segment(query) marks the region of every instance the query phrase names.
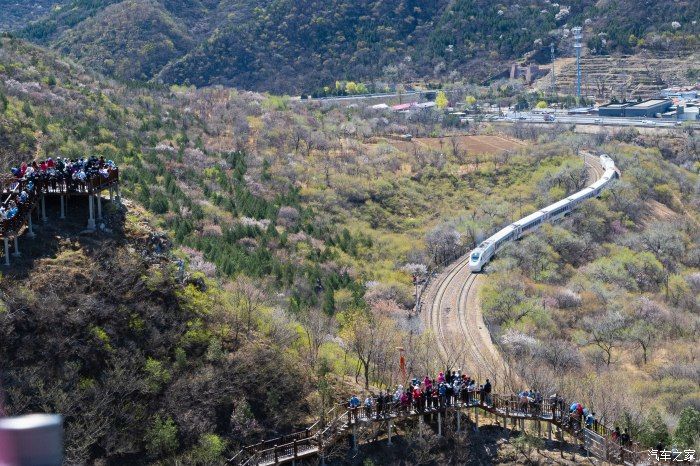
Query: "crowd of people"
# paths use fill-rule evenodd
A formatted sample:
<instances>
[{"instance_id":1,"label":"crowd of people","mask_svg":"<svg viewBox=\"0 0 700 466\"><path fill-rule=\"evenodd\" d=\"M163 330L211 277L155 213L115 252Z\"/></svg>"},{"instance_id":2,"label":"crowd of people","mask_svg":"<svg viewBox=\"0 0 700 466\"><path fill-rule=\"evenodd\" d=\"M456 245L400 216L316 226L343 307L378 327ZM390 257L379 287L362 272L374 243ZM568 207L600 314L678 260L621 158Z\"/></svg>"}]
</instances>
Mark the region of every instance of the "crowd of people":
<instances>
[{"instance_id":1,"label":"crowd of people","mask_svg":"<svg viewBox=\"0 0 700 466\"><path fill-rule=\"evenodd\" d=\"M59 184L70 185L74 183L81 183L100 178L105 179L109 178L111 170L116 170L116 164L111 160L106 160L102 157L93 156L86 158L73 159L61 158L50 158L40 162L34 161L29 164L23 163L18 167L13 167L10 172L18 179L46 182L55 190Z\"/></svg>"},{"instance_id":2,"label":"crowd of people","mask_svg":"<svg viewBox=\"0 0 700 466\"><path fill-rule=\"evenodd\" d=\"M422 378L413 378L407 387L399 384L394 391L380 391L378 395L368 394L362 403L355 394L350 399L348 405L351 419L357 420L362 405L365 418L379 418L397 411L406 413L411 411L418 412L423 412L435 409L448 407L459 402L467 405L475 403L492 405L492 384L488 378L483 385L478 385L476 381L469 376L458 371L448 371L440 372L436 378L426 376Z\"/></svg>"},{"instance_id":3,"label":"crowd of people","mask_svg":"<svg viewBox=\"0 0 700 466\"><path fill-rule=\"evenodd\" d=\"M34 182L31 180L25 183L18 183L11 187L9 191L2 194L5 196L0 207L0 220L10 220L18 216L29 204L31 200L31 196L34 192Z\"/></svg>"},{"instance_id":4,"label":"crowd of people","mask_svg":"<svg viewBox=\"0 0 700 466\"><path fill-rule=\"evenodd\" d=\"M368 419L379 419L392 414L411 413L421 413L457 405L468 406L477 404L493 407L492 384L488 378L484 384L478 384L476 380L461 372L448 370L439 373L437 377L412 378L407 387L399 384L395 390L380 391L378 394L368 393L363 400L355 394L349 399L348 406L350 419L354 421L361 417ZM567 405L563 398L555 393L548 397L547 402L538 390L531 389L522 391L510 398L512 410L525 414L538 416L543 415L559 420L568 425L576 432L585 428L599 430L595 412L577 402ZM619 426L612 434L613 440L625 446L630 440L626 430L621 433Z\"/></svg>"},{"instance_id":5,"label":"crowd of people","mask_svg":"<svg viewBox=\"0 0 700 466\"><path fill-rule=\"evenodd\" d=\"M5 191L0 206L0 221L4 221L2 228L15 228L6 222L22 216L32 202L35 191L47 186L56 191L59 187L68 190L81 190L80 186L84 186L86 182L102 179L108 179L112 171L117 169L116 164L112 161L94 155L87 158L72 159L62 158L49 158L43 161L34 161L30 163L24 163L10 170L15 179Z\"/></svg>"}]
</instances>

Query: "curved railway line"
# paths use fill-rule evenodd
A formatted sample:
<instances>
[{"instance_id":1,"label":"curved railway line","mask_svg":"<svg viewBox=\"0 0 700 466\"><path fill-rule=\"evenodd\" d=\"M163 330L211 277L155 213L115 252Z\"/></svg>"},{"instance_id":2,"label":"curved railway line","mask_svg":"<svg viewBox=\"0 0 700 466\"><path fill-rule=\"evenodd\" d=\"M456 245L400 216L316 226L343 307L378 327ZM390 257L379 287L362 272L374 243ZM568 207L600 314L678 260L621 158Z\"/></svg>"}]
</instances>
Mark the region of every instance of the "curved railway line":
<instances>
[{"instance_id":1,"label":"curved railway line","mask_svg":"<svg viewBox=\"0 0 700 466\"><path fill-rule=\"evenodd\" d=\"M568 414L568 403L561 399L549 401L549 406L542 405L537 412L524 408L519 397L512 394L520 383L518 377L514 375L494 344L483 320L478 299L479 282L485 280L485 275L471 272L470 253L463 256L447 267L429 287L422 300L429 310L422 315L426 323L434 332L442 364L450 369L459 369L481 381L489 377L497 391L511 393L505 396L497 394L487 404L475 394L476 403L458 403L422 408L418 405L405 407L397 402L377 409L376 414L370 410L348 410L347 402L334 405L321 419L308 428L288 435L247 446L238 451L228 462L246 466L253 465L264 466L286 463L321 454L321 464L329 447L348 435L357 450L357 431L362 429L374 436L374 442L378 439L377 432L385 423L390 446L393 424L408 418L424 419L427 413L437 412L438 435L442 435L440 412L444 417L449 410L456 413L458 433L460 428L460 412L474 408L476 427L479 421L477 408L503 418L502 426L507 426L508 420L524 429L525 419L536 421L539 437L541 421L547 423L550 441L553 425L559 429L559 439L563 440L563 432L567 432L578 440L583 441L587 454L607 462L627 465L642 464L639 458L645 458L648 452L637 447L621 448L612 436L613 429L608 425L596 422L591 426L579 429L571 421ZM589 154L583 154L590 178L604 184L579 191L590 198L611 180L609 158L596 158ZM551 222L560 217L545 217ZM547 215L549 211L539 211L540 215Z\"/></svg>"},{"instance_id":2,"label":"curved railway line","mask_svg":"<svg viewBox=\"0 0 700 466\"><path fill-rule=\"evenodd\" d=\"M492 340L484 321L478 300L479 282L485 277L481 274L474 274L468 269L469 254L465 254L445 269L431 285L425 296L428 312L424 319L435 335L441 362L448 368L460 369L481 381L489 377L495 386L516 388L518 381ZM589 179L596 180L602 177L605 171L601 165L598 158L588 153L584 153L584 162L589 172Z\"/></svg>"}]
</instances>

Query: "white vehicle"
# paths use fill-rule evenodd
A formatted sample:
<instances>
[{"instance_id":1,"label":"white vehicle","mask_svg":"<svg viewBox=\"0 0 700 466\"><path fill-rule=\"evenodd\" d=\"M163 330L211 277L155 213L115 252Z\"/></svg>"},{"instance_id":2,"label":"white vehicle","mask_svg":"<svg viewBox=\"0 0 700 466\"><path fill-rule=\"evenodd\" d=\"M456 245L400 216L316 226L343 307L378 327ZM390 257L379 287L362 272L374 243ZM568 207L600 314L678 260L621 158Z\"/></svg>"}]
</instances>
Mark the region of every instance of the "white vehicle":
<instances>
[{"instance_id":1,"label":"white vehicle","mask_svg":"<svg viewBox=\"0 0 700 466\"><path fill-rule=\"evenodd\" d=\"M642 124L649 126L655 126L656 124L656 122L649 120L646 120L642 121Z\"/></svg>"},{"instance_id":2,"label":"white vehicle","mask_svg":"<svg viewBox=\"0 0 700 466\"><path fill-rule=\"evenodd\" d=\"M537 229L545 222L552 222L567 216L579 204L585 200L599 195L601 191L609 185L618 175L614 161L608 156L604 154L600 156L600 162L605 171L601 178L589 186L559 201L523 218L512 224L505 227L478 245L469 255L469 267L472 272L480 272L483 268L503 245Z\"/></svg>"}]
</instances>

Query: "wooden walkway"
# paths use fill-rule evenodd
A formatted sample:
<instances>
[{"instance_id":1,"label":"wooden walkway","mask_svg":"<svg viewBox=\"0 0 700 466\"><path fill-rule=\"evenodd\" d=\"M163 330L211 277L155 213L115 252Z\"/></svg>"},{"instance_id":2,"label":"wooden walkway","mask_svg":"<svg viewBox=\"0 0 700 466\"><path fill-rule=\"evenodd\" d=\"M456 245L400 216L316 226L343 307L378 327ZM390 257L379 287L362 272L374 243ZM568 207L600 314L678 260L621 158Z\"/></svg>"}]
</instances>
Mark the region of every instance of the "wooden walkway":
<instances>
[{"instance_id":1,"label":"wooden walkway","mask_svg":"<svg viewBox=\"0 0 700 466\"><path fill-rule=\"evenodd\" d=\"M437 418L436 427L438 435L442 435L443 424L448 417L456 426L458 432L463 430L463 416L478 430L480 414L488 413L505 429L509 423L524 430L526 420L535 422L538 436L545 434L541 426L546 426L546 436L551 441L553 436L563 442L565 433L575 438L590 455L600 460L615 464L636 465L650 464L647 451L634 444L622 447L611 439L612 429L597 422L588 428L570 418L567 404L562 400L554 402L546 401L539 405L522 405L516 396L505 396L495 395L489 404L477 399L467 403L458 400L450 405L430 407L402 407L398 404L393 404L380 412L373 408L367 412L362 406L352 413L345 405L335 405L324 417L305 430L245 447L229 460L229 464L244 466L265 466L283 464L319 455L323 464L323 454L328 448L342 439L351 436L353 446L357 449L357 432L362 429L381 427L385 423L388 445L392 445L392 430L394 426L412 420L418 420L420 426L426 417Z\"/></svg>"}]
</instances>

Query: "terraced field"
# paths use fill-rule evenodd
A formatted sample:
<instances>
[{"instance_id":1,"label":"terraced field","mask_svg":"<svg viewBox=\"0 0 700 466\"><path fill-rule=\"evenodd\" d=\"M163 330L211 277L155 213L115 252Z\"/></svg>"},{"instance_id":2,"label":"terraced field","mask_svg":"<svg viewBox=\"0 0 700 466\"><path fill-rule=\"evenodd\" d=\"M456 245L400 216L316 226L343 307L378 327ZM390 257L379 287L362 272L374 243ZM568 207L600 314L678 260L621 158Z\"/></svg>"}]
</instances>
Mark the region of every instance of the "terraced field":
<instances>
[{"instance_id":1,"label":"terraced field","mask_svg":"<svg viewBox=\"0 0 700 466\"><path fill-rule=\"evenodd\" d=\"M691 84L686 74L687 70L693 68L700 68L700 56L696 53L685 57L647 57L642 55L630 56L584 56L581 61L582 71L582 94L608 100L613 95L619 98L635 99L649 97L665 87ZM576 72L576 63L574 58L563 58L556 61L555 68L557 88L560 93L575 94ZM549 74L536 82L535 87L547 91L550 87L551 79Z\"/></svg>"}]
</instances>

